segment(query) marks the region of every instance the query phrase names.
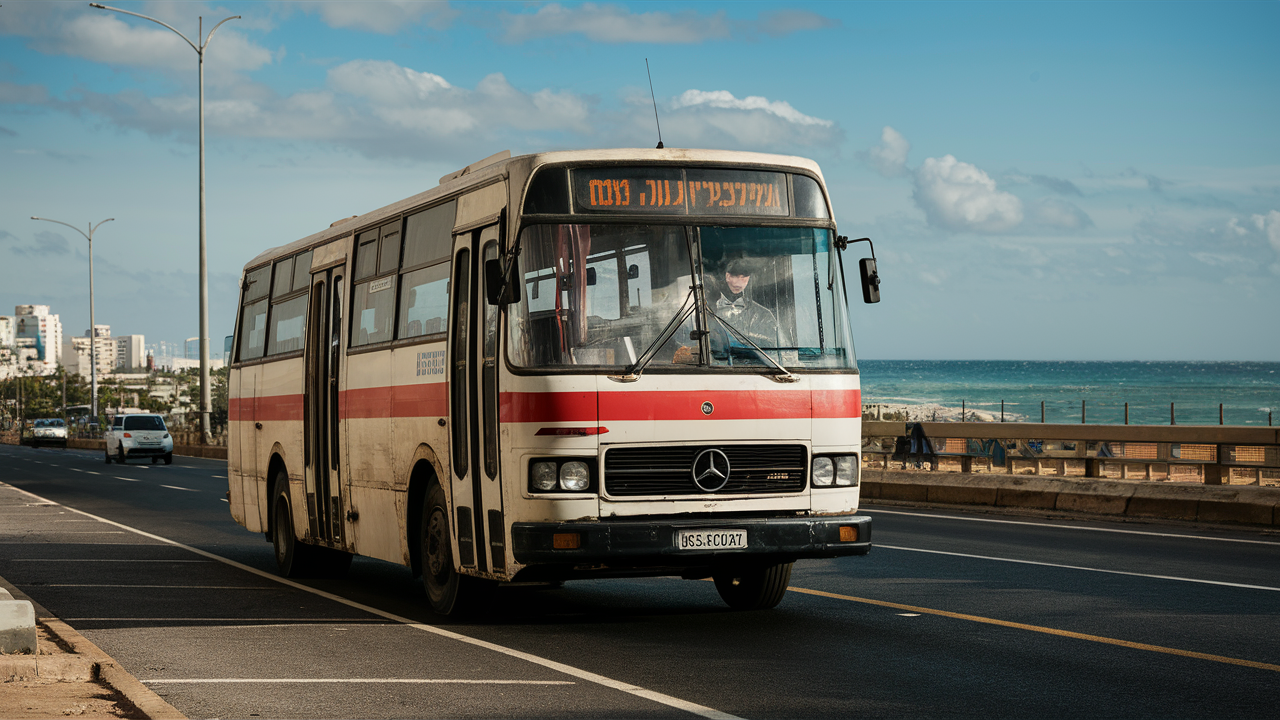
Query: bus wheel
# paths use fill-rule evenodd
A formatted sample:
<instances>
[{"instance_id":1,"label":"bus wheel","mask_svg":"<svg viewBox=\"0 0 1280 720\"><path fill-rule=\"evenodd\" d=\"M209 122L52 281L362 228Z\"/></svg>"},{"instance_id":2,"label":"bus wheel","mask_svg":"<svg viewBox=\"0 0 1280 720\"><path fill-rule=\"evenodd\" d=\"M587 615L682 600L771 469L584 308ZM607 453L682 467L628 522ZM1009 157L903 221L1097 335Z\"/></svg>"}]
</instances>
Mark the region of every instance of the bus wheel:
<instances>
[{"instance_id":1,"label":"bus wheel","mask_svg":"<svg viewBox=\"0 0 1280 720\"><path fill-rule=\"evenodd\" d=\"M443 492L438 485L433 485L423 505L423 517L420 526L420 552L424 588L433 611L441 615L462 614L475 608L492 586L491 582L457 573L453 563L448 516Z\"/></svg>"},{"instance_id":2,"label":"bus wheel","mask_svg":"<svg viewBox=\"0 0 1280 720\"><path fill-rule=\"evenodd\" d=\"M273 508L273 533L272 537L279 573L285 577L301 577L310 571L315 550L312 546L298 542L294 530L287 474L282 470L278 473L276 485L277 490Z\"/></svg>"},{"instance_id":3,"label":"bus wheel","mask_svg":"<svg viewBox=\"0 0 1280 720\"><path fill-rule=\"evenodd\" d=\"M792 567L791 562L765 566L724 567L714 573L714 582L717 590L727 605L736 610L760 610L773 608L779 604L787 591Z\"/></svg>"}]
</instances>

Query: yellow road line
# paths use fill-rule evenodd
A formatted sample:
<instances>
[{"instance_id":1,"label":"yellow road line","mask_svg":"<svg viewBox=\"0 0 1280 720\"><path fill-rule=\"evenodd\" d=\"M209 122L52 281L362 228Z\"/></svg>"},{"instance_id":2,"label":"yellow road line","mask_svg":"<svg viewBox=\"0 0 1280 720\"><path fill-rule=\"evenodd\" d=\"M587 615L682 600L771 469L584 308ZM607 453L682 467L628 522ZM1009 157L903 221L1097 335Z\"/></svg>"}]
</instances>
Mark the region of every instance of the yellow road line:
<instances>
[{"instance_id":1,"label":"yellow road line","mask_svg":"<svg viewBox=\"0 0 1280 720\"><path fill-rule=\"evenodd\" d=\"M1272 671L1280 672L1280 665L1246 660L1228 657L1080 633L1052 628L902 604L789 586L790 591L799 593L884 607L906 611L945 617L1035 632L1069 638L1135 649Z\"/></svg>"}]
</instances>

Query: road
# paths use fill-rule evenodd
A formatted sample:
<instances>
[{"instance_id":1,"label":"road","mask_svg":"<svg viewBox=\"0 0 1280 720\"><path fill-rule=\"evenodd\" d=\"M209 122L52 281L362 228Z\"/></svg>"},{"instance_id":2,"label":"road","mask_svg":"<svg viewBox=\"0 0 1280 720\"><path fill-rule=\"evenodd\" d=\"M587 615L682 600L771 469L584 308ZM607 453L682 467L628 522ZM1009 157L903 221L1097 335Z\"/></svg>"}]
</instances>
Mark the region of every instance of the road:
<instances>
[{"instance_id":1,"label":"road","mask_svg":"<svg viewBox=\"0 0 1280 720\"><path fill-rule=\"evenodd\" d=\"M0 446L0 503L0 574L61 617L190 717L879 717L1271 717L1280 701L1280 537L1247 530L999 516L873 505L875 547L869 557L797 563L788 597L773 611L740 614L724 607L710 582L657 579L576 582L560 588L504 588L485 617L467 622L440 619L426 610L422 590L405 567L358 558L345 578L294 583L276 578L270 544L231 521L225 500L225 467L219 462L177 457L173 465L107 465L94 452Z\"/></svg>"}]
</instances>

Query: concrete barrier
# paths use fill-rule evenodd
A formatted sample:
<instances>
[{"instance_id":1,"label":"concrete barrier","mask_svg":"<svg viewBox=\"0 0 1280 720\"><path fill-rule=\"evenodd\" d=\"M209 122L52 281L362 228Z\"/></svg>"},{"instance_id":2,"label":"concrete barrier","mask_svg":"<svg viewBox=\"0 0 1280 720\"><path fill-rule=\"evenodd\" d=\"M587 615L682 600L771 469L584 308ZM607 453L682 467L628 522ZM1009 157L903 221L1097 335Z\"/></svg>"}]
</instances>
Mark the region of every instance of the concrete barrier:
<instances>
[{"instance_id":1,"label":"concrete barrier","mask_svg":"<svg viewBox=\"0 0 1280 720\"><path fill-rule=\"evenodd\" d=\"M194 457L227 460L227 448L223 446L205 445L174 445L174 455L189 457ZM100 452L105 451L105 441L101 439L71 439L67 441L69 448L93 450Z\"/></svg>"},{"instance_id":2,"label":"concrete barrier","mask_svg":"<svg viewBox=\"0 0 1280 720\"><path fill-rule=\"evenodd\" d=\"M37 647L37 635L34 609L31 602L24 600L15 600L12 594L5 589L0 588L0 654L35 654Z\"/></svg>"},{"instance_id":3,"label":"concrete barrier","mask_svg":"<svg viewBox=\"0 0 1280 720\"><path fill-rule=\"evenodd\" d=\"M1098 480L1087 478L1056 478L1039 476L964 474L863 469L862 498L870 503L876 500L1034 509L1151 519L1165 519L1275 527L1280 526L1280 493L1274 488L1251 486L1172 485L1166 482L1133 482Z\"/></svg>"}]
</instances>

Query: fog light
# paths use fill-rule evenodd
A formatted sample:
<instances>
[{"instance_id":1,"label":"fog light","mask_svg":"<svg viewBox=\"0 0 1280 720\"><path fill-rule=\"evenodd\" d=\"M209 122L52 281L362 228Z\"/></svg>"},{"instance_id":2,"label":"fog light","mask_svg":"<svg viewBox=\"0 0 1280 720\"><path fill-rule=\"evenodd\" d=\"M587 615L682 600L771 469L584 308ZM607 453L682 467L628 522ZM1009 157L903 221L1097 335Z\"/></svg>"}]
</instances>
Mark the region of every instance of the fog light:
<instances>
[{"instance_id":1,"label":"fog light","mask_svg":"<svg viewBox=\"0 0 1280 720\"><path fill-rule=\"evenodd\" d=\"M858 538L857 526L840 526L839 528L840 542L856 542Z\"/></svg>"},{"instance_id":2,"label":"fog light","mask_svg":"<svg viewBox=\"0 0 1280 720\"><path fill-rule=\"evenodd\" d=\"M535 491L551 491L555 489L557 485L557 471L555 462L538 462L533 464L531 475L531 485Z\"/></svg>"},{"instance_id":3,"label":"fog light","mask_svg":"<svg viewBox=\"0 0 1280 720\"><path fill-rule=\"evenodd\" d=\"M553 533L553 549L579 549L581 545L580 533Z\"/></svg>"},{"instance_id":4,"label":"fog light","mask_svg":"<svg viewBox=\"0 0 1280 720\"><path fill-rule=\"evenodd\" d=\"M811 479L813 485L820 487L832 486L834 478L834 467L831 458L827 457L815 457L812 464Z\"/></svg>"},{"instance_id":5,"label":"fog light","mask_svg":"<svg viewBox=\"0 0 1280 720\"><path fill-rule=\"evenodd\" d=\"M838 486L852 486L857 485L858 475L858 470L856 460L856 456L838 456L834 458L835 464L835 484Z\"/></svg>"},{"instance_id":6,"label":"fog light","mask_svg":"<svg viewBox=\"0 0 1280 720\"><path fill-rule=\"evenodd\" d=\"M586 463L581 461L570 461L561 466L559 474L559 482L562 489L570 491L582 491L588 488L590 481L590 475Z\"/></svg>"}]
</instances>

